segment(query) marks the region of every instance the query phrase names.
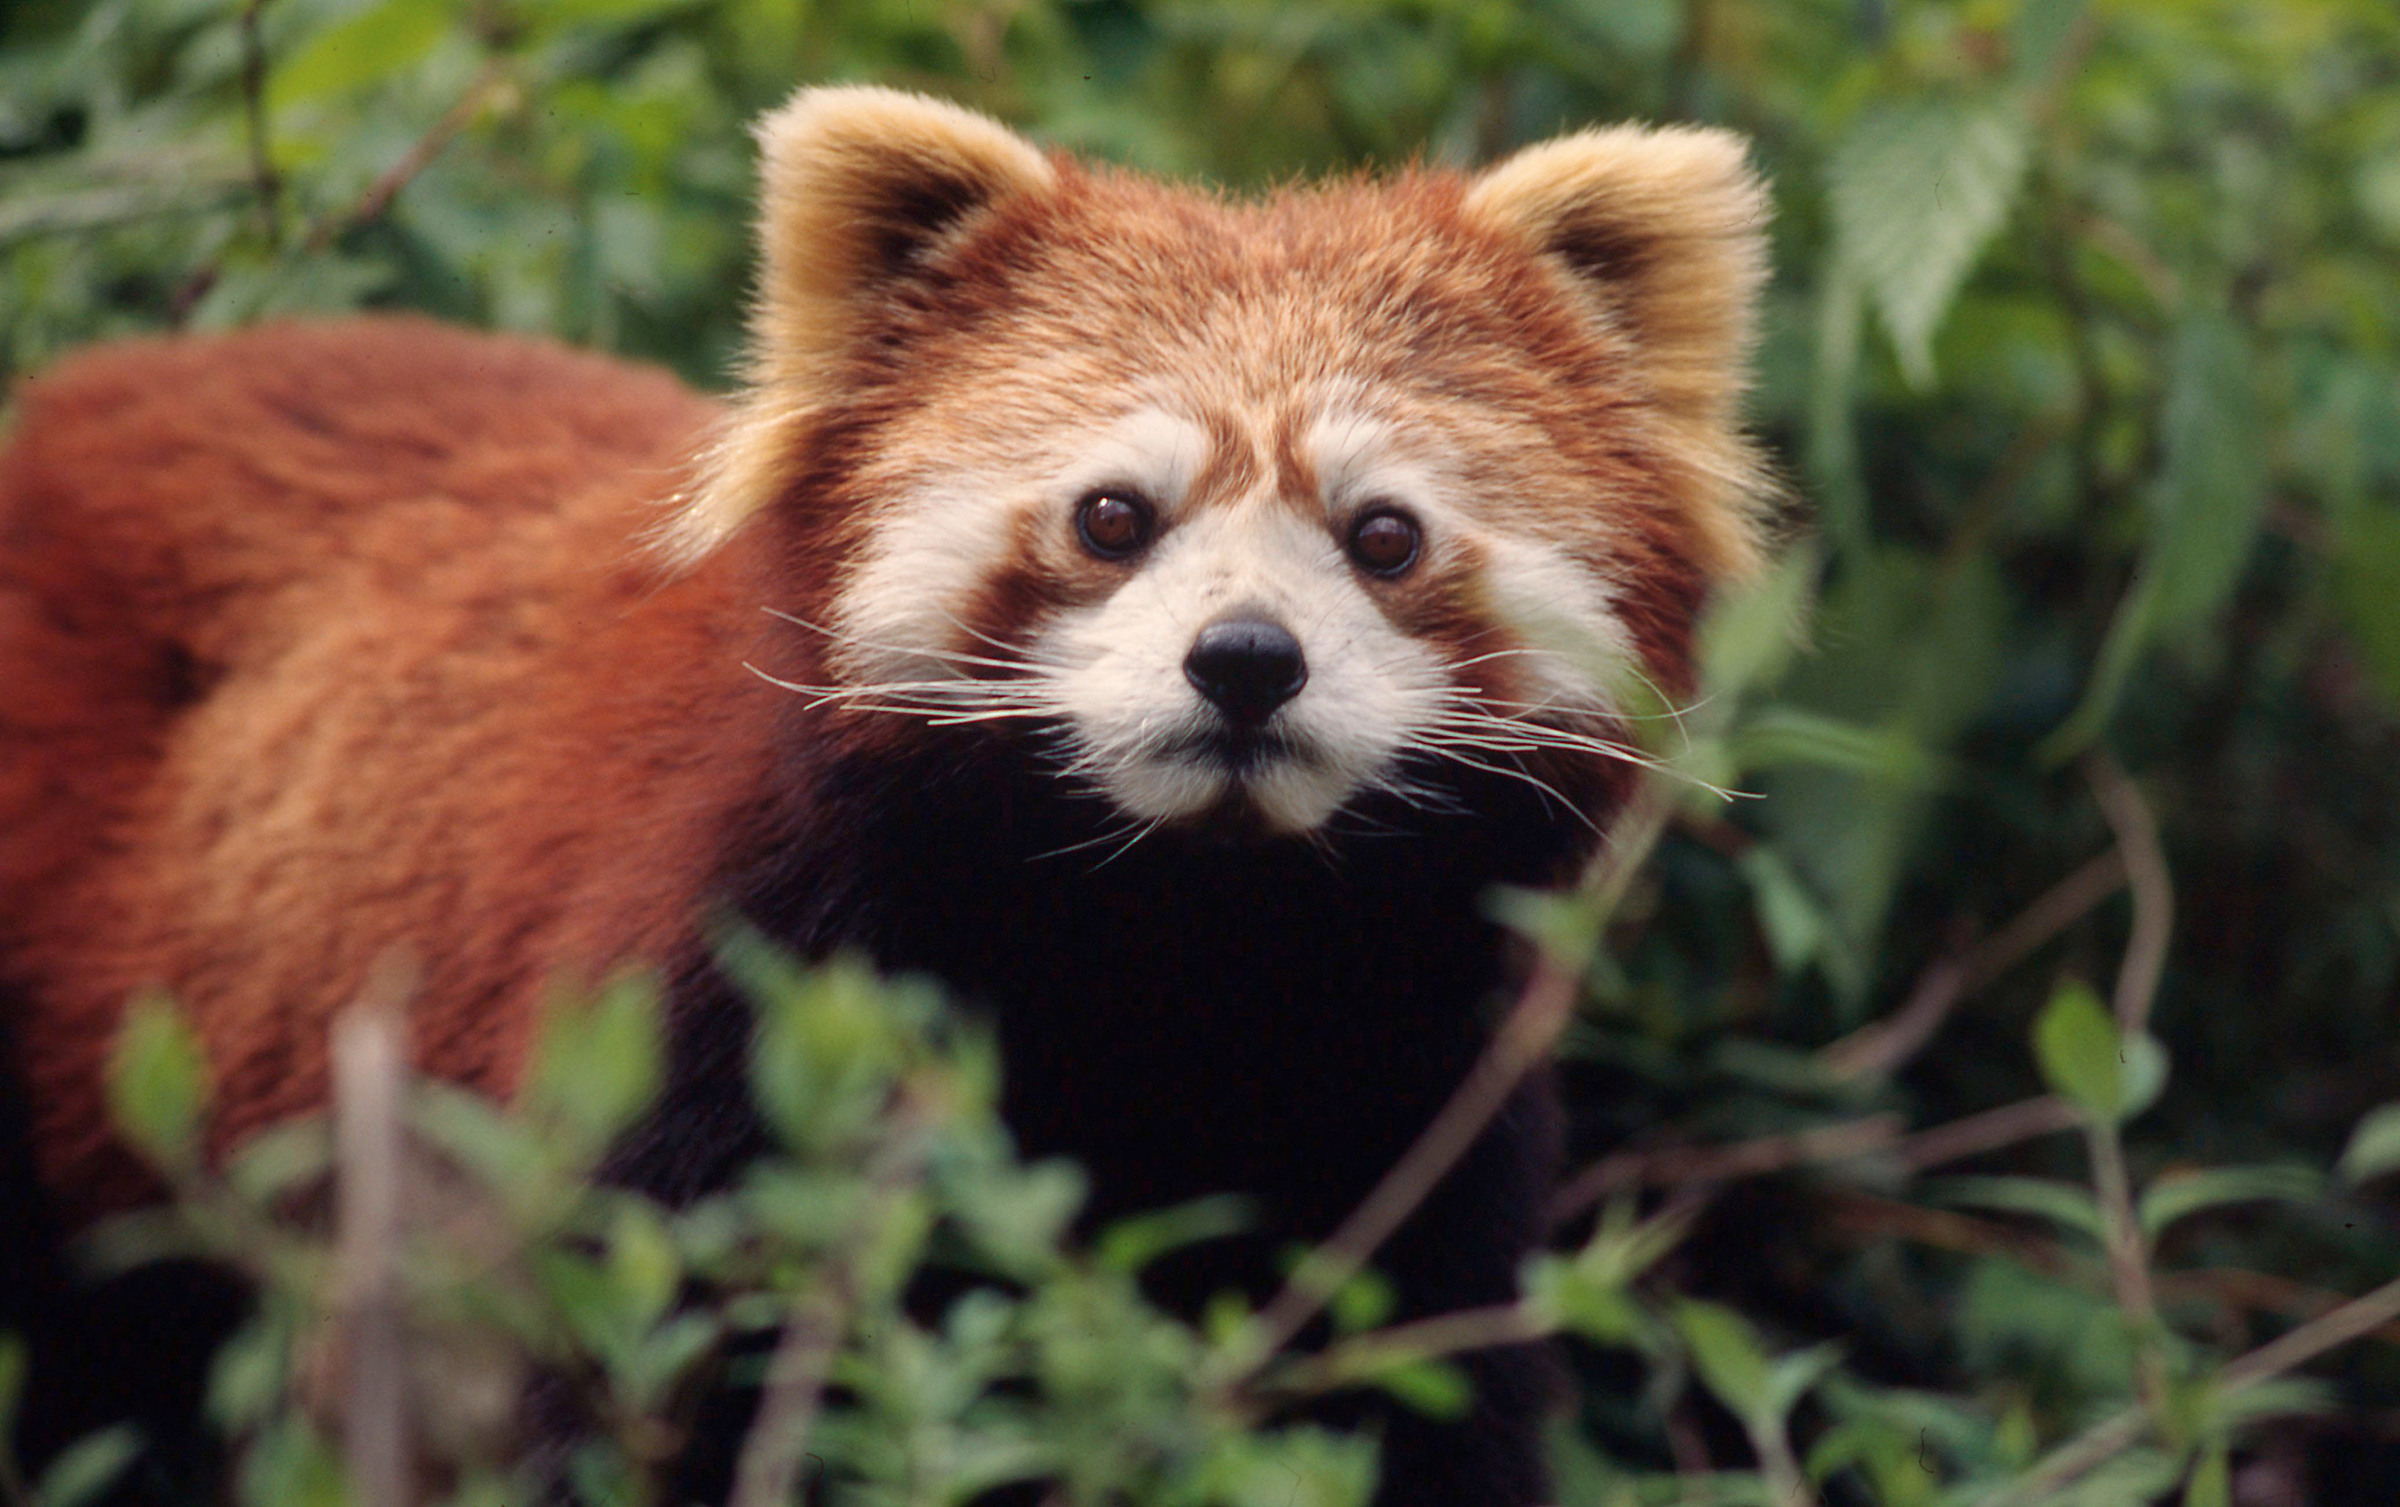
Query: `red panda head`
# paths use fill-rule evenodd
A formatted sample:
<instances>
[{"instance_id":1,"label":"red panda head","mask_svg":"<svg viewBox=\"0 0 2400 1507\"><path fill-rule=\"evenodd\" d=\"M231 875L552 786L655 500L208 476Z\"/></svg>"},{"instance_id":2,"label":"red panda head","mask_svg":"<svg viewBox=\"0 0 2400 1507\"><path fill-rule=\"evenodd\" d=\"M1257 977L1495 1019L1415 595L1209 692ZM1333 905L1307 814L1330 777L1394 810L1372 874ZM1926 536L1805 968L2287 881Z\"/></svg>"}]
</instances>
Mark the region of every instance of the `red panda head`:
<instances>
[{"instance_id":1,"label":"red panda head","mask_svg":"<svg viewBox=\"0 0 2400 1507\"><path fill-rule=\"evenodd\" d=\"M691 555L744 526L779 530L791 599L770 604L816 632L795 686L841 714L893 729L928 722L1028 727L1062 778L1102 795L1130 822L1311 835L1370 794L1439 802L1447 770L1500 771L1549 789L1590 790L1577 773L1621 755L1622 692L1645 679L1671 695L1687 687L1688 630L1709 586L1755 568L1762 471L1736 416L1763 259L1764 195L1734 136L1696 128L1592 130L1531 148L1476 177L1423 171L1303 187L1242 203L1040 153L987 118L886 89L808 91L764 122L764 262L748 391L677 534Z\"/></svg>"}]
</instances>

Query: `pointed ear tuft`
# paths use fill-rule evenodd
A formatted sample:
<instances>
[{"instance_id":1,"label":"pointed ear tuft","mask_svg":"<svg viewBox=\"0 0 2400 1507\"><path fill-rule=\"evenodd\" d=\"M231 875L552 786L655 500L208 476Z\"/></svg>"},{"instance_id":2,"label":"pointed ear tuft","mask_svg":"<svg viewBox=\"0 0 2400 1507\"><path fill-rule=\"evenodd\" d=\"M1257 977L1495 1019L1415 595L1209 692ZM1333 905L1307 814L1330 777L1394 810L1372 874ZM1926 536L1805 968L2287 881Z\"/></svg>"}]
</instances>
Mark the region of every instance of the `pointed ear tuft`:
<instances>
[{"instance_id":1,"label":"pointed ear tuft","mask_svg":"<svg viewBox=\"0 0 2400 1507\"><path fill-rule=\"evenodd\" d=\"M1481 175L1469 190L1467 212L1563 261L1605 315L1635 341L1658 399L1677 417L1702 424L1730 422L1728 406L1744 387L1755 305L1767 271L1764 231L1771 208L1764 186L1748 166L1744 141L1729 132L1707 128L1622 126L1583 132L1524 149Z\"/></svg>"},{"instance_id":2,"label":"pointed ear tuft","mask_svg":"<svg viewBox=\"0 0 2400 1507\"><path fill-rule=\"evenodd\" d=\"M666 532L667 549L686 558L701 553L769 501L788 460L796 422L828 397L824 384L859 329L860 315L982 211L1016 196L1046 192L1056 184L1056 171L1039 150L988 117L929 97L879 87L847 86L804 90L756 126L761 149L760 284L751 320L750 385L688 505Z\"/></svg>"},{"instance_id":3,"label":"pointed ear tuft","mask_svg":"<svg viewBox=\"0 0 2400 1507\"><path fill-rule=\"evenodd\" d=\"M1056 183L1052 166L1037 149L989 118L946 102L889 89L857 86L806 90L762 120L755 132L762 148L762 289L753 332L763 380L808 380L820 360L841 350L857 303L910 272L931 249L980 210L1008 198L1045 191Z\"/></svg>"},{"instance_id":4,"label":"pointed ear tuft","mask_svg":"<svg viewBox=\"0 0 2400 1507\"><path fill-rule=\"evenodd\" d=\"M1771 207L1764 185L1748 165L1745 142L1733 133L1707 128L1623 126L1585 131L1524 149L1485 172L1469 187L1467 214L1561 262L1602 319L1630 340L1658 410L1707 468L1727 482L1730 516L1700 519L1704 533L1719 535L1726 568L1737 574L1756 558L1743 494L1759 489L1758 467L1738 429L1738 402L1747 385L1756 305L1768 271L1765 231Z\"/></svg>"}]
</instances>

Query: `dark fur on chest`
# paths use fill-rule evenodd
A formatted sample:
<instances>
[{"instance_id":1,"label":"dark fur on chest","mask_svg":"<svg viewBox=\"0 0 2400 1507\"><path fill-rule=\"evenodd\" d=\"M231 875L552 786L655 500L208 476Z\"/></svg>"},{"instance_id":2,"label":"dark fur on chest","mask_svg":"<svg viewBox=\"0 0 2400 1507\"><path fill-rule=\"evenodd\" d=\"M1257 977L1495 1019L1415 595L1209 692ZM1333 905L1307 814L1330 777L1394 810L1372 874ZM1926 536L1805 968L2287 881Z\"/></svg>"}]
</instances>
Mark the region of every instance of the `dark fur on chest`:
<instances>
[{"instance_id":1,"label":"dark fur on chest","mask_svg":"<svg viewBox=\"0 0 2400 1507\"><path fill-rule=\"evenodd\" d=\"M1347 812L1330 843L1223 842L1160 831L1125 846L1105 805L1066 786L1033 752L934 739L904 758L850 756L799 770L814 808L744 879L742 913L778 940L812 956L855 948L888 971L929 973L997 1028L1006 1078L1002 1110L1027 1155L1070 1154L1092 1174L1091 1224L1209 1194L1243 1194L1255 1216L1247 1235L1181 1253L1150 1274L1155 1296L1187 1314L1227 1287L1264 1299L1291 1249L1326 1237L1427 1125L1479 1056L1511 985L1506 936L1483 915L1492 884L1555 882L1574 857L1574 819L1513 781L1452 787L1441 812L1401 806ZM1517 1267L1536 1242L1556 1139L1548 1086L1529 1084L1377 1259L1409 1317L1510 1300ZM675 1198L720 1181L759 1140L727 1119L741 1101L750 1012L716 982L697 978L677 1002L674 1080L666 1111L619 1163L628 1180ZM1383 1416L1387 1481L1410 1481L1409 1502L1513 1503L1538 1497L1532 1438L1545 1387L1539 1358L1522 1349L1477 1358L1478 1414L1464 1426L1433 1426L1396 1409Z\"/></svg>"}]
</instances>

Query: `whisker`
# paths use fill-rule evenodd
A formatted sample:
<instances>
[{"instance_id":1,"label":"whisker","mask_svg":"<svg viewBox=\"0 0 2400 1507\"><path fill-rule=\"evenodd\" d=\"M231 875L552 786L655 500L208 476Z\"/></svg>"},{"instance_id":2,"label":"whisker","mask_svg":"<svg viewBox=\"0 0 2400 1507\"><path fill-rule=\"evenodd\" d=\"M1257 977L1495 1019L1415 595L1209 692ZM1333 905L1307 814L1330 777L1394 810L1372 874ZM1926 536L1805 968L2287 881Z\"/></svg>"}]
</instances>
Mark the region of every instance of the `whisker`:
<instances>
[{"instance_id":1,"label":"whisker","mask_svg":"<svg viewBox=\"0 0 2400 1507\"><path fill-rule=\"evenodd\" d=\"M1572 801L1553 786L1523 769L1473 759L1450 748L1438 748L1441 755L1463 765L1496 775L1515 779L1530 786L1547 797L1556 799L1567 812L1596 835L1602 835L1602 829Z\"/></svg>"},{"instance_id":2,"label":"whisker","mask_svg":"<svg viewBox=\"0 0 2400 1507\"><path fill-rule=\"evenodd\" d=\"M1095 873L1122 857L1141 841L1163 825L1166 819L1163 815L1153 819L1139 827L1124 843L1091 867L1086 873Z\"/></svg>"},{"instance_id":3,"label":"whisker","mask_svg":"<svg viewBox=\"0 0 2400 1507\"><path fill-rule=\"evenodd\" d=\"M919 657L967 665L1005 670L1049 673L1052 667L1021 655L1012 659L1001 659L924 645L897 645L881 643L838 631L771 607L763 607L762 611L773 617L817 633L836 642L879 652Z\"/></svg>"}]
</instances>

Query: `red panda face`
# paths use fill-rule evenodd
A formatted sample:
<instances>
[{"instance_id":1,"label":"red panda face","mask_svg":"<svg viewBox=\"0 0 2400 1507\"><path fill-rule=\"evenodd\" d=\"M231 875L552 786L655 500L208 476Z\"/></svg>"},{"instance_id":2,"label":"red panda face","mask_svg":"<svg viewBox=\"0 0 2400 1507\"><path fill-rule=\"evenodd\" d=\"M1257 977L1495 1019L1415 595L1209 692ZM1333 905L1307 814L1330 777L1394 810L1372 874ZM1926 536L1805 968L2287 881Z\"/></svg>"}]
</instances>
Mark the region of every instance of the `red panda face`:
<instances>
[{"instance_id":1,"label":"red panda face","mask_svg":"<svg viewBox=\"0 0 2400 1507\"><path fill-rule=\"evenodd\" d=\"M1550 790L1582 787L1573 766L1632 756L1619 734L1626 687L1682 688L1689 623L1707 586L1751 565L1757 469L1731 415L1758 269L1759 194L1731 140L1708 132L1599 132L1534 149L1473 181L1435 173L1339 183L1242 205L1042 157L986 120L908 96L848 89L808 95L766 125L768 280L758 322L757 379L685 529L698 543L769 512L825 566L785 609L825 637L809 693L856 716L1024 727L1060 777L1104 797L1137 832L1166 824L1291 835L1328 833L1366 795L1439 806L1457 770L1480 770Z\"/></svg>"}]
</instances>

